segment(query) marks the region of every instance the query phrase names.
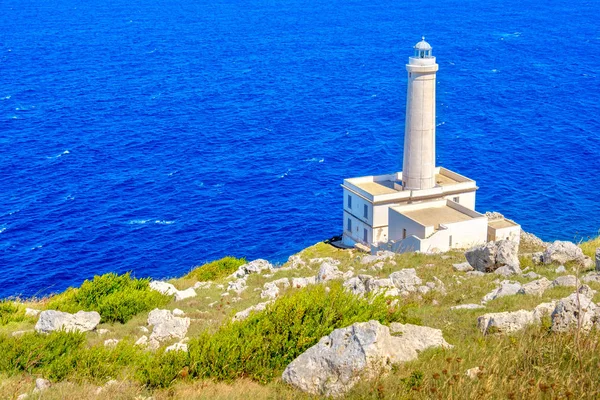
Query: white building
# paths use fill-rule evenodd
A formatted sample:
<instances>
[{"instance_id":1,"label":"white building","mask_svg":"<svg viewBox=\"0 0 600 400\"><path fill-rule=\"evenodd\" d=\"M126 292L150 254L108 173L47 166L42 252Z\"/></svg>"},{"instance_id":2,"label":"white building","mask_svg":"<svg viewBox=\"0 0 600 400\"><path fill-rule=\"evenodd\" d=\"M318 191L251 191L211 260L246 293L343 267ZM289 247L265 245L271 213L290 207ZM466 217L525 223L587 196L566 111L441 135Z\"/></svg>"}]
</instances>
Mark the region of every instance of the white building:
<instances>
[{"instance_id":1,"label":"white building","mask_svg":"<svg viewBox=\"0 0 600 400\"><path fill-rule=\"evenodd\" d=\"M414 251L446 251L452 248L465 248L491 240L507 238L519 239L520 226L507 219L496 219L488 221L488 217L475 211L475 204L477 187L475 181L447 169L435 165L435 122L436 76L438 65L431 53L431 47L424 39L414 47L415 53L406 66L408 73L408 83L403 164L403 171L392 174L345 179L342 185L344 196L344 228L343 241L345 245L367 246L370 250L387 249L399 252Z\"/></svg>"}]
</instances>

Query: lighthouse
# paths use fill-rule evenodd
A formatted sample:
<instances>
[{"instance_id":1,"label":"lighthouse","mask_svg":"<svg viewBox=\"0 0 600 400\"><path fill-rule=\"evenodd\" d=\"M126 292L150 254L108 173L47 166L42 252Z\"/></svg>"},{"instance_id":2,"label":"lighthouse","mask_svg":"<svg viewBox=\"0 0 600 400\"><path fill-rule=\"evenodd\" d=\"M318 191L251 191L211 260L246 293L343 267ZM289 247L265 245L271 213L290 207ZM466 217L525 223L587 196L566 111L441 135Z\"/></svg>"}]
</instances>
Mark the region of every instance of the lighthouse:
<instances>
[{"instance_id":1,"label":"lighthouse","mask_svg":"<svg viewBox=\"0 0 600 400\"><path fill-rule=\"evenodd\" d=\"M436 126L435 118L436 114L436 74L438 70L438 65L435 58L432 54L432 48L425 40L421 41L414 46L414 56L410 57L406 68L408 72L408 81L406 111L402 183L405 190L417 190L434 188L436 184L435 156Z\"/></svg>"},{"instance_id":2,"label":"lighthouse","mask_svg":"<svg viewBox=\"0 0 600 400\"><path fill-rule=\"evenodd\" d=\"M414 251L426 253L468 248L491 241L510 239L518 242L520 237L520 226L513 221L500 217L484 215L475 211L477 185L474 180L436 164L436 77L438 66L431 47L424 38L413 47L414 55L410 56L406 65L408 76L403 157L403 170L399 172L343 179L343 233L341 241L342 246L352 246L375 253L381 249L400 253Z\"/></svg>"}]
</instances>

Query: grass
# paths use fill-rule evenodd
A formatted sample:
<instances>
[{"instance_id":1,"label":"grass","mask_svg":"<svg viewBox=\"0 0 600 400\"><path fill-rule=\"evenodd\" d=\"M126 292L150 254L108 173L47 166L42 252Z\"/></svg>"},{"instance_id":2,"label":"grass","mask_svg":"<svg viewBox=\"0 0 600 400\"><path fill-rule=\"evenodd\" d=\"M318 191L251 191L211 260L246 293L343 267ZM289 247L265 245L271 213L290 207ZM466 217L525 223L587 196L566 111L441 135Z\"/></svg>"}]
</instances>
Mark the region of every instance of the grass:
<instances>
[{"instance_id":1,"label":"grass","mask_svg":"<svg viewBox=\"0 0 600 400\"><path fill-rule=\"evenodd\" d=\"M150 279L140 279L132 278L129 273L122 275L109 273L101 276L96 276L91 280L84 281L80 288L71 288L61 294L55 296L48 301L47 308L73 313L82 310L99 312L103 322L116 322L125 323L138 313L151 310L157 307L166 305L170 300L170 296L165 296L149 288Z\"/></svg>"},{"instance_id":2,"label":"grass","mask_svg":"<svg viewBox=\"0 0 600 400\"><path fill-rule=\"evenodd\" d=\"M0 303L0 326L4 326L12 323L25 321L27 318L25 314L25 307L12 301L8 300L2 300Z\"/></svg>"},{"instance_id":3,"label":"grass","mask_svg":"<svg viewBox=\"0 0 600 400\"><path fill-rule=\"evenodd\" d=\"M230 275L234 272L241 266L247 263L246 258L237 258L228 256L221 259L210 262L198 267L196 267L185 276L185 278L191 278L201 282L216 280Z\"/></svg>"}]
</instances>

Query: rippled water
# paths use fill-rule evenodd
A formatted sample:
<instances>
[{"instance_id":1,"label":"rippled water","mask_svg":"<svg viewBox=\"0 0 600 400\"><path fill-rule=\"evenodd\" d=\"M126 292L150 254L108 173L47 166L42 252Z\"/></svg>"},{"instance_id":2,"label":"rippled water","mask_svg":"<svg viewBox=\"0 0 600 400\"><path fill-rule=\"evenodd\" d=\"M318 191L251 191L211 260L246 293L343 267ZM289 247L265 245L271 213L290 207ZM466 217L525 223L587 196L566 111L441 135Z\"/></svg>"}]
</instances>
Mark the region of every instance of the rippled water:
<instances>
[{"instance_id":1,"label":"rippled water","mask_svg":"<svg viewBox=\"0 0 600 400\"><path fill-rule=\"evenodd\" d=\"M64 289L98 273L133 271L138 276L164 277L182 274L198 263L230 254L280 262L306 246L341 232L341 181L347 177L385 173L401 169L407 58L421 35L426 35L438 59L438 163L478 181L478 211L499 210L545 239L576 239L596 234L599 228L600 158L600 57L599 2L558 0L550 2L427 0L418 2L333 0L328 2L282 1L113 1L90 4L69 0L36 3L4 0L0 7L0 296L41 294Z\"/></svg>"}]
</instances>

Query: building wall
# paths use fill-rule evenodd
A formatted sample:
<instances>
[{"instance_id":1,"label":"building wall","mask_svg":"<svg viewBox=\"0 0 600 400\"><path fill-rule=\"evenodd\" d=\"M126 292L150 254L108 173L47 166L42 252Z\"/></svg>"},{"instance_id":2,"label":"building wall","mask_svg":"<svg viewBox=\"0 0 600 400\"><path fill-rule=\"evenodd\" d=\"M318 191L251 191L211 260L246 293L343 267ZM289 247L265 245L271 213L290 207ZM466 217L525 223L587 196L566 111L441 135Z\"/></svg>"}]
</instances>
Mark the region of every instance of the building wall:
<instances>
[{"instance_id":1,"label":"building wall","mask_svg":"<svg viewBox=\"0 0 600 400\"><path fill-rule=\"evenodd\" d=\"M504 240L509 239L517 242L518 244L520 241L520 232L521 228L519 224L511 227L501 228L494 228L488 225L488 231L487 241L493 241Z\"/></svg>"},{"instance_id":2,"label":"building wall","mask_svg":"<svg viewBox=\"0 0 600 400\"><path fill-rule=\"evenodd\" d=\"M422 239L426 237L426 227L392 209L390 209L389 212L388 240L396 240L394 241L402 240L404 235L404 229L406 229L406 238L414 235L415 236Z\"/></svg>"},{"instance_id":3,"label":"building wall","mask_svg":"<svg viewBox=\"0 0 600 400\"><path fill-rule=\"evenodd\" d=\"M344 196L343 200L344 202L344 211L352 214L359 220L369 225L373 226L373 207L372 203L353 193L347 190L343 190ZM367 207L367 218L364 217L364 208L365 204ZM348 204L348 199L349 195L351 198L351 208Z\"/></svg>"},{"instance_id":4,"label":"building wall","mask_svg":"<svg viewBox=\"0 0 600 400\"><path fill-rule=\"evenodd\" d=\"M348 212L344 211L343 216L344 214L343 226L344 230L343 235L343 243L347 245L353 245L357 242L363 243L369 245L373 240L373 236L372 227ZM367 231L367 242L364 241L364 229L368 230ZM348 219L352 220L351 221L351 233L348 229Z\"/></svg>"},{"instance_id":5,"label":"building wall","mask_svg":"<svg viewBox=\"0 0 600 400\"><path fill-rule=\"evenodd\" d=\"M469 209L474 210L475 208L476 192L472 191L472 192L461 193L452 195L445 196L444 199L450 200L456 202L455 198L458 198L458 203L463 206Z\"/></svg>"}]
</instances>

